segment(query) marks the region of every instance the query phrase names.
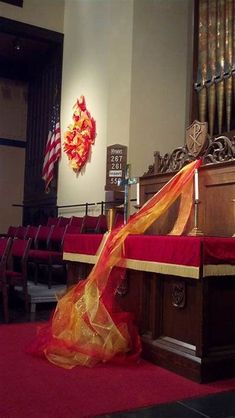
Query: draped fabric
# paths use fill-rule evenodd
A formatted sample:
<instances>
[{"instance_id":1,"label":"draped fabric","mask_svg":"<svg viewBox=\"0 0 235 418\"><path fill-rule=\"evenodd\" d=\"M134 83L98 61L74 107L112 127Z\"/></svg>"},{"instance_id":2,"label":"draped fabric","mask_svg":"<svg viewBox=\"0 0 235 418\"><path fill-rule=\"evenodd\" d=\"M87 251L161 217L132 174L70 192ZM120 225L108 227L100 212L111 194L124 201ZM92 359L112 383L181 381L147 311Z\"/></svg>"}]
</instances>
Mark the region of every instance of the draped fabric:
<instances>
[{"instance_id":1,"label":"draped fabric","mask_svg":"<svg viewBox=\"0 0 235 418\"><path fill-rule=\"evenodd\" d=\"M28 350L32 353L45 356L50 362L65 368L71 368L77 365L93 366L100 362L112 361L129 363L138 359L141 351L140 339L134 319L130 313L120 311L115 299L115 294L125 274L123 251L123 244L128 234L141 234L157 219L162 215L179 196L189 192L189 185L193 178L194 170L200 166L202 160L197 160L187 165L178 173L134 215L130 219L128 223L112 231L109 236L96 264L86 280L81 281L61 298L58 303L50 323L40 328L34 342Z\"/></svg>"}]
</instances>

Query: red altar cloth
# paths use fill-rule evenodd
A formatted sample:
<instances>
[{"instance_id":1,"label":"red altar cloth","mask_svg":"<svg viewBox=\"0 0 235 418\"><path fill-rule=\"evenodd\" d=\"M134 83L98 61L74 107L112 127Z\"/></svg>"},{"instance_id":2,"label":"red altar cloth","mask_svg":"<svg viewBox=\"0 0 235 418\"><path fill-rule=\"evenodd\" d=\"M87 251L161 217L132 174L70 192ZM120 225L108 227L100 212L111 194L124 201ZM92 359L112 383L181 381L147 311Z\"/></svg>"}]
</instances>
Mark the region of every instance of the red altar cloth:
<instances>
[{"instance_id":1,"label":"red altar cloth","mask_svg":"<svg viewBox=\"0 0 235 418\"><path fill-rule=\"evenodd\" d=\"M207 237L179 236L136 235L129 235L124 243L124 254L126 262L126 267L138 270L196 278L210 276L235 274L235 238ZM98 250L102 244L103 235L99 234L93 234L69 235L65 235L64 246L64 259L70 261L77 261L90 263L92 264L96 262Z\"/></svg>"},{"instance_id":2,"label":"red altar cloth","mask_svg":"<svg viewBox=\"0 0 235 418\"><path fill-rule=\"evenodd\" d=\"M100 245L103 238L103 234L66 234L64 239L64 243L63 248L64 253L74 253L79 254L96 255L98 249Z\"/></svg>"},{"instance_id":3,"label":"red altar cloth","mask_svg":"<svg viewBox=\"0 0 235 418\"><path fill-rule=\"evenodd\" d=\"M204 245L203 248L203 264L228 264L235 265L235 238L227 238L209 237L205 237L203 240Z\"/></svg>"},{"instance_id":4,"label":"red altar cloth","mask_svg":"<svg viewBox=\"0 0 235 418\"><path fill-rule=\"evenodd\" d=\"M150 261L155 262L168 263L189 266L200 266L201 258L201 250L202 242L198 237L174 236L139 235L129 235L124 244L124 253L126 258L131 259Z\"/></svg>"}]
</instances>

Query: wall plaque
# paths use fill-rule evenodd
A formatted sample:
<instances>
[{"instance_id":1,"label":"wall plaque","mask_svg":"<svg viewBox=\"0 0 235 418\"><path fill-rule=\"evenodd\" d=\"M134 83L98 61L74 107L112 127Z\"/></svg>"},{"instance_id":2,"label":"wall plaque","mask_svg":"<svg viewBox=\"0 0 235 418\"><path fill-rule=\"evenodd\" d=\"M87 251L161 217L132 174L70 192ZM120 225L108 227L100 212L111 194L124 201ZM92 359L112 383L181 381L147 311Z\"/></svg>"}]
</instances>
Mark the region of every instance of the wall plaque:
<instances>
[{"instance_id":1,"label":"wall plaque","mask_svg":"<svg viewBox=\"0 0 235 418\"><path fill-rule=\"evenodd\" d=\"M124 185L122 186L118 186L118 179L123 180L125 177L125 171L127 163L127 146L116 144L107 147L107 152L106 175L106 183L105 190L119 190L119 191L124 189Z\"/></svg>"}]
</instances>

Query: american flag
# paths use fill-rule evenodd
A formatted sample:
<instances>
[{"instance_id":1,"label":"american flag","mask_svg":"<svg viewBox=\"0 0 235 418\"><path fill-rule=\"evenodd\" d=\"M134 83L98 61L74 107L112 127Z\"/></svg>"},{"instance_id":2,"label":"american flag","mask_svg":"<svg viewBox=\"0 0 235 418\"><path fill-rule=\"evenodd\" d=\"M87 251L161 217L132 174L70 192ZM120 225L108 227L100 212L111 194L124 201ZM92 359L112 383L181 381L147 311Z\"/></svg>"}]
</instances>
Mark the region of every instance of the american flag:
<instances>
[{"instance_id":1,"label":"american flag","mask_svg":"<svg viewBox=\"0 0 235 418\"><path fill-rule=\"evenodd\" d=\"M61 155L61 134L60 130L59 109L59 105L55 105L53 108L51 123L48 135L45 152L44 156L44 160L42 173L42 177L45 182L45 191L48 192L50 183L52 181L53 177L54 165Z\"/></svg>"}]
</instances>

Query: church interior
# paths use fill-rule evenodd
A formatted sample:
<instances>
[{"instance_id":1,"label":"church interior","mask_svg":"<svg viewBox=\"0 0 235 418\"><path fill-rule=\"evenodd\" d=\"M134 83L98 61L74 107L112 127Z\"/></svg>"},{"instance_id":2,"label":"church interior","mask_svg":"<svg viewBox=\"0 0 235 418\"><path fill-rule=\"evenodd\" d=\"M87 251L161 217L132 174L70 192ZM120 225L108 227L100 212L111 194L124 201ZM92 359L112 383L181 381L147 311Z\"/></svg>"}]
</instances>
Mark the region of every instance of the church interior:
<instances>
[{"instance_id":1,"label":"church interior","mask_svg":"<svg viewBox=\"0 0 235 418\"><path fill-rule=\"evenodd\" d=\"M90 417L231 418L235 413L235 149L235 0L43 0L0 0L0 7L0 261L0 362L6 381L0 389L0 418L6 418L86 418Z\"/></svg>"}]
</instances>

